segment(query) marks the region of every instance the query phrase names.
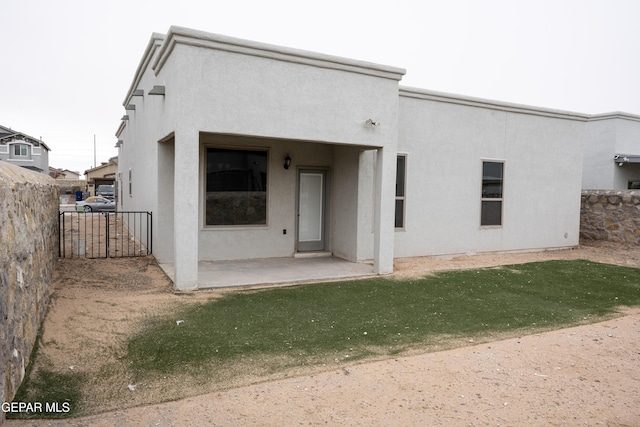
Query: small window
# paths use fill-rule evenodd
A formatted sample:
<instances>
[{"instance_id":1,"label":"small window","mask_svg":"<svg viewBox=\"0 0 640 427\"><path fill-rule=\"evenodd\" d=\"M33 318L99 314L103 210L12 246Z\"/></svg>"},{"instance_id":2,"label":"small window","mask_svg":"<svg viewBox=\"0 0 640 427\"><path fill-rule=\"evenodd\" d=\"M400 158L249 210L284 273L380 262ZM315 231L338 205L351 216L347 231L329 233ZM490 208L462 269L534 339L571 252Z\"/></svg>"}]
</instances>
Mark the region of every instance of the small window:
<instances>
[{"instance_id":1,"label":"small window","mask_svg":"<svg viewBox=\"0 0 640 427\"><path fill-rule=\"evenodd\" d=\"M27 157L28 155L28 146L25 144L14 144L13 147L13 152L14 156L19 157Z\"/></svg>"},{"instance_id":2,"label":"small window","mask_svg":"<svg viewBox=\"0 0 640 427\"><path fill-rule=\"evenodd\" d=\"M397 158L396 190L395 197L395 228L400 229L404 228L405 216L405 205L406 197L405 195L406 191L405 187L406 179L406 155L398 155Z\"/></svg>"},{"instance_id":3,"label":"small window","mask_svg":"<svg viewBox=\"0 0 640 427\"><path fill-rule=\"evenodd\" d=\"M635 180L637 181L629 181L628 184L628 189L640 189L640 180Z\"/></svg>"},{"instance_id":4,"label":"small window","mask_svg":"<svg viewBox=\"0 0 640 427\"><path fill-rule=\"evenodd\" d=\"M206 148L206 167L205 224L210 226L231 225L267 225L267 174L268 154L267 150L255 150Z\"/></svg>"},{"instance_id":5,"label":"small window","mask_svg":"<svg viewBox=\"0 0 640 427\"><path fill-rule=\"evenodd\" d=\"M122 201L123 187L123 182L122 178L123 176L122 172L118 172L117 175L117 183L116 188L118 199L118 200Z\"/></svg>"},{"instance_id":6,"label":"small window","mask_svg":"<svg viewBox=\"0 0 640 427\"><path fill-rule=\"evenodd\" d=\"M504 164L501 162L495 162L485 161L483 165L482 190L481 199L481 226L497 226L502 225L503 180L503 174Z\"/></svg>"},{"instance_id":7,"label":"small window","mask_svg":"<svg viewBox=\"0 0 640 427\"><path fill-rule=\"evenodd\" d=\"M129 196L132 197L132 171L130 168L128 171L128 182Z\"/></svg>"}]
</instances>

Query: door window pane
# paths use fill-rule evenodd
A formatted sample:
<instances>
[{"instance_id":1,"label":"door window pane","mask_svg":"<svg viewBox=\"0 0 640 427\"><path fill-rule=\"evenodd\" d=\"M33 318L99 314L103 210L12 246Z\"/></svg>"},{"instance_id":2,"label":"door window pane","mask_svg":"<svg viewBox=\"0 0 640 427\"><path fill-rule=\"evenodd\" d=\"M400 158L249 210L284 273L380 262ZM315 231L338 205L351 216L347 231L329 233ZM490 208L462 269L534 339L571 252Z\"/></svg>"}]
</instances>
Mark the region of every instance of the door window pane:
<instances>
[{"instance_id":1,"label":"door window pane","mask_svg":"<svg viewBox=\"0 0 640 427\"><path fill-rule=\"evenodd\" d=\"M321 241L322 237L323 209L323 175L319 173L300 173L300 191L299 208L300 212L299 223L299 242L317 241Z\"/></svg>"}]
</instances>

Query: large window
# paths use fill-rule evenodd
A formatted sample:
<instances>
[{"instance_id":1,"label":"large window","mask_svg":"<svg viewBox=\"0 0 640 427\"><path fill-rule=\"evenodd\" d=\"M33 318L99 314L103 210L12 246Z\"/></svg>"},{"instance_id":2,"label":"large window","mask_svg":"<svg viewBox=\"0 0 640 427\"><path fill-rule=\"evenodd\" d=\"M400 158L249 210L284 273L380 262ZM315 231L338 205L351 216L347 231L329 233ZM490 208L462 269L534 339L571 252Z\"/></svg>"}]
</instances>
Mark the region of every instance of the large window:
<instances>
[{"instance_id":1,"label":"large window","mask_svg":"<svg viewBox=\"0 0 640 427\"><path fill-rule=\"evenodd\" d=\"M395 228L404 228L405 216L405 198L406 166L406 155L397 155L397 162L396 188L395 199Z\"/></svg>"},{"instance_id":2,"label":"large window","mask_svg":"<svg viewBox=\"0 0 640 427\"><path fill-rule=\"evenodd\" d=\"M483 168L481 206L481 226L497 226L502 225L503 180L503 176L504 164L501 162L483 161Z\"/></svg>"},{"instance_id":3,"label":"large window","mask_svg":"<svg viewBox=\"0 0 640 427\"><path fill-rule=\"evenodd\" d=\"M266 225L267 221L267 151L261 150L250 150L207 148L206 153L206 215L205 225Z\"/></svg>"},{"instance_id":4,"label":"large window","mask_svg":"<svg viewBox=\"0 0 640 427\"><path fill-rule=\"evenodd\" d=\"M28 145L24 144L14 144L13 147L13 155L16 157L26 157L29 155L28 152Z\"/></svg>"}]
</instances>

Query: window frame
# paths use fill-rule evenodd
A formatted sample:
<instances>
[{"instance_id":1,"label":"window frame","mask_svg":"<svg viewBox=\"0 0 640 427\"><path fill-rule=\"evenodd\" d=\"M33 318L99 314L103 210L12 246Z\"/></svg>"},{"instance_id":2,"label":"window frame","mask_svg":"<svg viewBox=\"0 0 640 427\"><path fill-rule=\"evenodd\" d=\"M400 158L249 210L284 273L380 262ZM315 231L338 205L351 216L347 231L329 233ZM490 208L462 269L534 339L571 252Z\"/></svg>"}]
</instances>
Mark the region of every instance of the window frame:
<instances>
[{"instance_id":1,"label":"window frame","mask_svg":"<svg viewBox=\"0 0 640 427\"><path fill-rule=\"evenodd\" d=\"M29 146L28 144L20 143L14 143L16 144L12 144L13 152L13 158L28 158L29 156ZM16 149L17 149L19 148L20 153L16 153ZM24 154L22 154L22 148L24 148Z\"/></svg>"},{"instance_id":2,"label":"window frame","mask_svg":"<svg viewBox=\"0 0 640 427\"><path fill-rule=\"evenodd\" d=\"M202 218L201 223L203 229L207 230L223 229L227 230L236 229L259 228L269 228L269 214L270 184L272 178L271 157L271 148L267 146L239 145L214 144L203 144L201 150L202 167L201 168L201 186L202 202L201 206ZM265 222L260 224L207 224L207 153L208 149L224 150L231 151L255 151L264 152L266 156L265 217Z\"/></svg>"},{"instance_id":3,"label":"window frame","mask_svg":"<svg viewBox=\"0 0 640 427\"><path fill-rule=\"evenodd\" d=\"M121 205L122 201L123 187L122 172L118 172L117 175L117 196L116 194L117 199L120 203Z\"/></svg>"},{"instance_id":4,"label":"window frame","mask_svg":"<svg viewBox=\"0 0 640 427\"><path fill-rule=\"evenodd\" d=\"M398 195L398 171L396 168L396 187L395 191L394 212L394 230L398 231L402 231L406 230L406 217L407 183L407 176L408 154L398 152L396 158L396 163L400 158L404 158L404 170L402 186L402 195ZM402 212L401 225L397 227L397 210L398 202L402 202Z\"/></svg>"},{"instance_id":5,"label":"window frame","mask_svg":"<svg viewBox=\"0 0 640 427\"><path fill-rule=\"evenodd\" d=\"M480 206L480 216L479 220L481 228L485 229L490 228L501 228L504 224L504 212L505 170L506 161L502 159L495 159L483 158L481 161L481 168L480 191L481 195ZM484 170L485 163L492 163L501 164L500 193L500 197L485 197L483 193L484 185L485 185ZM483 224L483 215L485 203L500 203L500 218L499 224Z\"/></svg>"}]
</instances>

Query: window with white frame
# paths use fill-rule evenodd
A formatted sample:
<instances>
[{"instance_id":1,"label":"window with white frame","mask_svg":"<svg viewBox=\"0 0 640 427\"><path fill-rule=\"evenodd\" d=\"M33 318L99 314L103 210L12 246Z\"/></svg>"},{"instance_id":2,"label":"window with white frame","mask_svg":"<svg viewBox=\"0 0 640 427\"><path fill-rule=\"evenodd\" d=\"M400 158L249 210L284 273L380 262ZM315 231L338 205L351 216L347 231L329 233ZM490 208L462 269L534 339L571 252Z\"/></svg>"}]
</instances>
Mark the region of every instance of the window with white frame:
<instances>
[{"instance_id":1,"label":"window with white frame","mask_svg":"<svg viewBox=\"0 0 640 427\"><path fill-rule=\"evenodd\" d=\"M206 151L205 208L205 225L210 226L267 225L267 206L268 150L220 148L208 147Z\"/></svg>"},{"instance_id":2,"label":"window with white frame","mask_svg":"<svg viewBox=\"0 0 640 427\"><path fill-rule=\"evenodd\" d=\"M483 161L483 167L481 203L481 226L498 226L502 225L503 187L504 163L497 161Z\"/></svg>"},{"instance_id":3,"label":"window with white frame","mask_svg":"<svg viewBox=\"0 0 640 427\"><path fill-rule=\"evenodd\" d=\"M396 186L395 201L395 229L403 229L405 225L405 213L406 191L406 155L402 154L397 156Z\"/></svg>"},{"instance_id":4,"label":"window with white frame","mask_svg":"<svg viewBox=\"0 0 640 427\"><path fill-rule=\"evenodd\" d=\"M29 146L26 144L13 144L13 156L16 157L28 157L29 153Z\"/></svg>"}]
</instances>

